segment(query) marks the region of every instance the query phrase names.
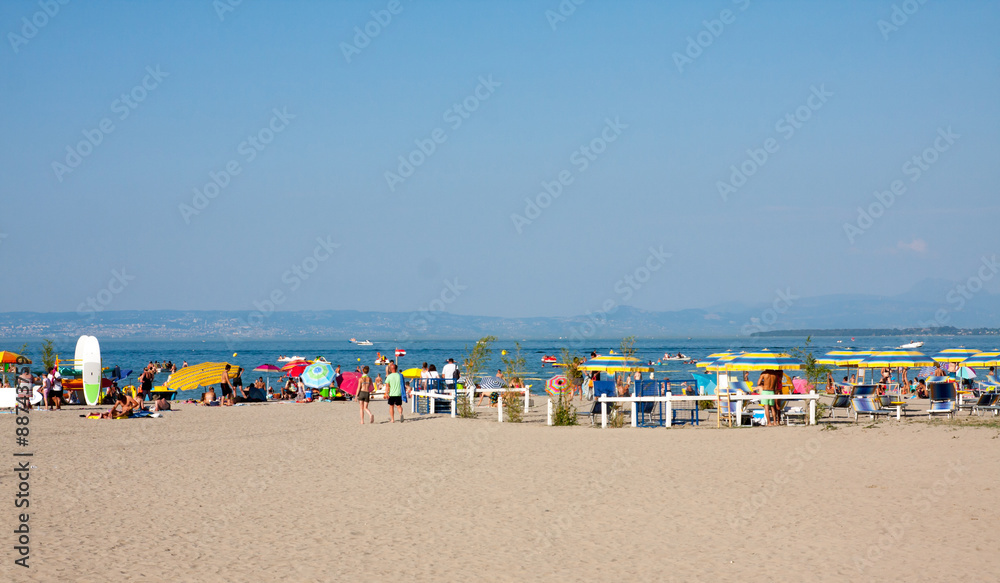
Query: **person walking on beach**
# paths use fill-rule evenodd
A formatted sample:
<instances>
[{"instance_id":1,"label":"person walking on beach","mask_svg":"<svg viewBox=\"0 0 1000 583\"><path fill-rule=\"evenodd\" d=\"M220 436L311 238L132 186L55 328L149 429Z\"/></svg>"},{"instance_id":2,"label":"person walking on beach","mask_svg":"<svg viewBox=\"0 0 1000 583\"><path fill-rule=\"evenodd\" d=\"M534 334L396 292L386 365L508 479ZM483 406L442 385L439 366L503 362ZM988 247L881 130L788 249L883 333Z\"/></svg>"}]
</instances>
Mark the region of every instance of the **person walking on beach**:
<instances>
[{"instance_id":1,"label":"person walking on beach","mask_svg":"<svg viewBox=\"0 0 1000 583\"><path fill-rule=\"evenodd\" d=\"M57 368L53 368L53 375L52 386L50 390L50 394L56 411L61 409L63 391L62 382L62 378Z\"/></svg>"},{"instance_id":2,"label":"person walking on beach","mask_svg":"<svg viewBox=\"0 0 1000 583\"><path fill-rule=\"evenodd\" d=\"M373 384L371 379L368 375L369 371L369 366L365 365L362 370L362 375L358 381L357 400L360 406L361 425L365 424L365 415L367 414L370 418L370 423L374 424L374 416L369 409L370 398L373 391Z\"/></svg>"},{"instance_id":3,"label":"person walking on beach","mask_svg":"<svg viewBox=\"0 0 1000 583\"><path fill-rule=\"evenodd\" d=\"M395 407L399 408L400 422L404 421L402 405L403 378L401 374L397 372L397 368L395 364L391 364L389 373L386 378L386 389L390 411L390 423L395 423Z\"/></svg>"}]
</instances>

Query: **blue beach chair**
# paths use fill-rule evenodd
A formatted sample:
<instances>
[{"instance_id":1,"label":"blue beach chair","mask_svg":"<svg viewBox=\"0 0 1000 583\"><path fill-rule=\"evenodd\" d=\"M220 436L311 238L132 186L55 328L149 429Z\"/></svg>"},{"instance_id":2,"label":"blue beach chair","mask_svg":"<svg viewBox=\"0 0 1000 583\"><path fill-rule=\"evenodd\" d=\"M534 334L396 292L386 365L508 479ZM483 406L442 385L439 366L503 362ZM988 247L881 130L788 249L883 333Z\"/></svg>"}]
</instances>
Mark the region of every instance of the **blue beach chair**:
<instances>
[{"instance_id":1,"label":"blue beach chair","mask_svg":"<svg viewBox=\"0 0 1000 583\"><path fill-rule=\"evenodd\" d=\"M927 385L930 402L930 406L927 412L929 417L938 414L946 414L950 418L954 415L956 408L956 404L957 396L955 386L952 382L928 382Z\"/></svg>"}]
</instances>

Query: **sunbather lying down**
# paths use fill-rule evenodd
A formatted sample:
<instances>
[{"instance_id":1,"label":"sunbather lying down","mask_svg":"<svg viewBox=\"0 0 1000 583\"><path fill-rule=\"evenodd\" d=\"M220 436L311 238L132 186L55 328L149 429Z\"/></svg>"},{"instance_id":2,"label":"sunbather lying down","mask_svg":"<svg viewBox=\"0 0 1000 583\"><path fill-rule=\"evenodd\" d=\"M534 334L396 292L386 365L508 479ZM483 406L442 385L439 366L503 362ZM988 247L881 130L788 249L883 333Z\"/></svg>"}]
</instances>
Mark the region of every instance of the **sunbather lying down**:
<instances>
[{"instance_id":1,"label":"sunbather lying down","mask_svg":"<svg viewBox=\"0 0 1000 583\"><path fill-rule=\"evenodd\" d=\"M202 398L199 404L205 406L211 406L218 405L215 394L213 390L208 391L203 393Z\"/></svg>"}]
</instances>

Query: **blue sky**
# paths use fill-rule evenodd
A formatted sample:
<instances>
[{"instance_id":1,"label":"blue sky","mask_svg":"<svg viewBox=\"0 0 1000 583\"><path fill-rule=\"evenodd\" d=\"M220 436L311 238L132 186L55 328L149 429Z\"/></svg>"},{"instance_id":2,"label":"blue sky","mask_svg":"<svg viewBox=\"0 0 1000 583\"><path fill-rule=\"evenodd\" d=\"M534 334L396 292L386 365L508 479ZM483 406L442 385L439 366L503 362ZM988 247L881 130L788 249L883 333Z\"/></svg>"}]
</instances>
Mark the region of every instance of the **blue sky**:
<instances>
[{"instance_id":1,"label":"blue sky","mask_svg":"<svg viewBox=\"0 0 1000 583\"><path fill-rule=\"evenodd\" d=\"M36 275L0 290L0 310L71 311L104 289L105 309L251 309L274 298L277 309L446 310L457 313L507 316L570 315L598 309L609 300L655 311L702 307L724 302L770 302L779 288L804 296L834 293L898 294L930 276L964 282L997 250L1000 128L1000 6L995 2L598 2L562 2L532 2L243 2L228 11L208 1L68 3L49 17L37 1L0 4L2 128L0 163L4 178L0 262ZM543 191L563 178L556 199ZM874 203L877 217L858 219ZM409 175L400 157L416 162Z\"/></svg>"}]
</instances>

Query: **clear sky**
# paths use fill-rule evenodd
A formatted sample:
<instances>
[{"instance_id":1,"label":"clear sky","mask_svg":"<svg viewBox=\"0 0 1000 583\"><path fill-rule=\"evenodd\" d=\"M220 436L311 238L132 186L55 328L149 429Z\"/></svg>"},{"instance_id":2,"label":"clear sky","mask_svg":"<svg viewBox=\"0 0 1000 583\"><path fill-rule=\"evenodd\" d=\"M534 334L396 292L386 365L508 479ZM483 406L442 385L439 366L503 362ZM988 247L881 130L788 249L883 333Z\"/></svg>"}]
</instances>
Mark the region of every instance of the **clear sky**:
<instances>
[{"instance_id":1,"label":"clear sky","mask_svg":"<svg viewBox=\"0 0 1000 583\"><path fill-rule=\"evenodd\" d=\"M695 308L726 302L770 302L780 287L801 296L835 293L898 294L929 276L964 281L998 250L1000 109L1000 3L987 1L763 1L635 2L382 0L350 2L227 1L61 3L54 1L0 3L2 99L0 262L5 265L0 310L71 311L98 293L108 309L248 309L274 296L280 309L447 310L456 313L506 316L569 315L598 309L608 300L652 310ZM879 216L859 219L858 206Z\"/></svg>"}]
</instances>

